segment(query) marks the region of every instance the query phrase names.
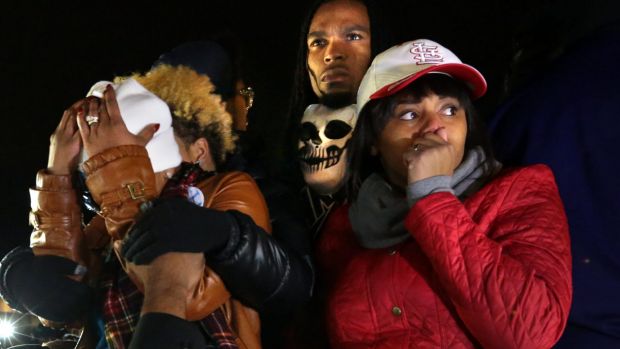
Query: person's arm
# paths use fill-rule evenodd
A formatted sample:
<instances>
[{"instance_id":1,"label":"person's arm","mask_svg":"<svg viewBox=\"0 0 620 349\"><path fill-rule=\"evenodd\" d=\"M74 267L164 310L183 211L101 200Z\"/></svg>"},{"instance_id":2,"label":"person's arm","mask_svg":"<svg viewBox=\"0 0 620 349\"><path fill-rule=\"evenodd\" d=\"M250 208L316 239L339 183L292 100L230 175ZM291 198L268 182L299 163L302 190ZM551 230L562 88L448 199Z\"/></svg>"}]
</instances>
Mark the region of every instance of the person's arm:
<instances>
[{"instance_id":1,"label":"person's arm","mask_svg":"<svg viewBox=\"0 0 620 349\"><path fill-rule=\"evenodd\" d=\"M64 113L56 129L50 138L50 143L47 168L37 173L35 187L30 190L31 205L30 218L30 223L34 228L29 241L35 255L53 255L67 258L84 266L88 263L81 247L83 237L82 226L82 217L77 195L73 185L73 176L77 169L81 144L76 120L79 113L84 113L83 106L86 101L80 100L67 109Z\"/></svg>"},{"instance_id":2,"label":"person's arm","mask_svg":"<svg viewBox=\"0 0 620 349\"><path fill-rule=\"evenodd\" d=\"M35 255L30 248L18 247L6 254L0 263L0 294L10 307L24 313L29 313L41 317L44 323L55 324L72 324L81 319L91 305L93 292L86 284L73 279L78 269L78 264L66 258L53 255Z\"/></svg>"},{"instance_id":3,"label":"person's arm","mask_svg":"<svg viewBox=\"0 0 620 349\"><path fill-rule=\"evenodd\" d=\"M571 282L571 260L567 221L551 171L542 165L512 173L498 183L489 184L501 186L486 195L495 195L494 202L483 213L472 218L463 204L451 193L445 192L431 194L420 200L410 210L405 222L407 228L430 260L439 279L465 326L483 347L496 348L549 348L558 340L565 326L572 297Z\"/></svg>"},{"instance_id":4,"label":"person's arm","mask_svg":"<svg viewBox=\"0 0 620 349\"><path fill-rule=\"evenodd\" d=\"M54 255L69 259L83 266L87 266L87 257L82 246L83 239L81 211L77 195L72 182L72 175L68 174L57 175L50 173L49 168L38 172L36 178L36 186L30 189L31 206L30 217L30 223L33 228L30 238L30 245L35 255Z\"/></svg>"},{"instance_id":5,"label":"person's arm","mask_svg":"<svg viewBox=\"0 0 620 349\"><path fill-rule=\"evenodd\" d=\"M87 178L86 182L93 197L101 208L100 214L105 220L106 228L112 239L117 241L113 248L118 252L120 239L124 237L141 211L142 204L156 197L156 192L154 175L145 147L136 145L122 145L109 148L91 158L83 164ZM164 313L186 319L197 320L207 315L228 300L230 296L223 283L216 274L202 264L202 268L189 268L183 264L174 264L180 268L167 267L180 261L195 261L197 257L189 253L169 253L164 256L158 256L154 261L167 261L171 263L149 263L158 265L136 266L128 262L119 255L120 261L130 278L145 297L142 311L146 313ZM189 279L196 281L191 287L184 283ZM169 237L176 237L175 232L170 232ZM200 258L204 259L201 254L197 254ZM179 283L174 279L178 277Z\"/></svg>"},{"instance_id":6,"label":"person's arm","mask_svg":"<svg viewBox=\"0 0 620 349\"><path fill-rule=\"evenodd\" d=\"M313 274L309 258L302 257L266 232L270 229L266 205L255 184L248 175L238 172L225 175L222 180L211 181L208 188L202 188L207 194L209 208L203 208L184 200L176 198L161 200L143 216L133 229L121 252L128 260L138 264L150 263L154 258L167 252L204 252L209 266L220 276L234 296L253 308L262 309L269 302L279 301L282 308L309 298L311 291ZM306 239L306 234L298 237L299 241ZM282 219L281 223L286 224L286 220Z\"/></svg>"},{"instance_id":7,"label":"person's arm","mask_svg":"<svg viewBox=\"0 0 620 349\"><path fill-rule=\"evenodd\" d=\"M113 241L122 239L127 230L140 210L140 204L158 197L155 175L145 146L152 139L159 126L147 125L137 134L132 134L127 128L121 116L115 92L111 85L107 85L102 99L93 97L87 98L83 106L84 112L78 115L76 119L85 152L91 157L81 165L86 177L86 184L94 199L100 207L100 214L105 220L106 228ZM87 123L86 115L96 118L96 122Z\"/></svg>"},{"instance_id":8,"label":"person's arm","mask_svg":"<svg viewBox=\"0 0 620 349\"><path fill-rule=\"evenodd\" d=\"M88 254L84 245L84 234L82 228L82 217L76 193L72 182L73 174L76 170L81 146L76 120L78 113L83 113L83 99L74 104L65 111L56 129L50 139L49 155L47 168L38 172L35 187L30 190L31 203L30 220L33 230L30 240L30 248L22 247L14 249L5 256L0 265L0 292L12 307L23 312L29 312L47 320L66 323L78 320L89 306L91 299L91 289L81 282L92 258Z\"/></svg>"},{"instance_id":9,"label":"person's arm","mask_svg":"<svg viewBox=\"0 0 620 349\"><path fill-rule=\"evenodd\" d=\"M30 241L30 248L16 248L5 256L0 267L1 271L2 293L12 307L23 312L28 312L53 322L67 323L79 320L90 305L92 292L88 286L81 281L94 259L85 249L80 208L70 175L66 174L54 175L50 165L49 169L38 171L35 188L30 189L31 203L30 221L33 228Z\"/></svg>"},{"instance_id":10,"label":"person's arm","mask_svg":"<svg viewBox=\"0 0 620 349\"><path fill-rule=\"evenodd\" d=\"M122 239L140 211L140 205L156 197L155 176L145 147L138 145L120 145L105 150L93 156L83 163L82 167L86 176L86 184L94 200L100 207L100 214L105 220L106 229L113 240Z\"/></svg>"},{"instance_id":11,"label":"person's arm","mask_svg":"<svg viewBox=\"0 0 620 349\"><path fill-rule=\"evenodd\" d=\"M220 274L233 295L256 309L265 310L279 309L283 311L296 307L309 300L312 295L314 283L314 273L308 232L300 212L296 205L298 198L277 183L258 179L257 183L264 194L268 206L272 227L272 235L268 235L247 216L234 211L228 212L234 217L234 223L238 228L238 236L231 235L230 242L239 240L239 244L230 244L231 248L223 249L213 252L209 257L209 265Z\"/></svg>"}]
</instances>

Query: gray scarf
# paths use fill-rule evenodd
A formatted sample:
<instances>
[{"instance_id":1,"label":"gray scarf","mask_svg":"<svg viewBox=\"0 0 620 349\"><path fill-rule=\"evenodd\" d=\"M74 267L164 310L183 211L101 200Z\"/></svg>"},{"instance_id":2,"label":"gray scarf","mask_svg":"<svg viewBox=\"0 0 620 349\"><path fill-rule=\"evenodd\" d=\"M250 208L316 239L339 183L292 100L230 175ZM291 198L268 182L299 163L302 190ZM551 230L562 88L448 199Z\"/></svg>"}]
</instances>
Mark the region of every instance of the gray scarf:
<instances>
[{"instance_id":1,"label":"gray scarf","mask_svg":"<svg viewBox=\"0 0 620 349\"><path fill-rule=\"evenodd\" d=\"M384 180L382 176L376 173L371 174L362 184L356 200L349 209L349 216L353 229L360 244L366 248L384 248L392 246L404 241L410 236L404 225L404 220L411 206L423 197L436 192L451 192L461 200L479 190L485 183L487 178L501 170L501 164L494 160L487 164L485 163L486 157L482 148L478 147L469 151L452 176L436 176L407 185L407 200L400 194L395 192L389 183Z\"/></svg>"}]
</instances>

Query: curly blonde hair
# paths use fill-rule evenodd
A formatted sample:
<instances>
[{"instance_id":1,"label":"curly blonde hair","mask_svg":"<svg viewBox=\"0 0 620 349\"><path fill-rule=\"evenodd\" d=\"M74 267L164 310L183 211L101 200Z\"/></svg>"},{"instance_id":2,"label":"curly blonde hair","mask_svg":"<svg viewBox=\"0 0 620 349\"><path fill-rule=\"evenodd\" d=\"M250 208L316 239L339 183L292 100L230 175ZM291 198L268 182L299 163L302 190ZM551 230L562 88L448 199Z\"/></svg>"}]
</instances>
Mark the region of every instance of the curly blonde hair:
<instances>
[{"instance_id":1,"label":"curly blonde hair","mask_svg":"<svg viewBox=\"0 0 620 349\"><path fill-rule=\"evenodd\" d=\"M156 67L144 74L133 74L132 76L116 78L114 82L118 83L128 78L133 78L151 92L168 104L173 115L173 126L175 133L187 143L191 143L201 137L205 137L208 141L216 164L223 164L228 154L234 152L236 138L232 131L232 117L226 110L220 96L214 93L215 87L206 75L199 74L190 68L183 66L172 66L163 64Z\"/></svg>"}]
</instances>

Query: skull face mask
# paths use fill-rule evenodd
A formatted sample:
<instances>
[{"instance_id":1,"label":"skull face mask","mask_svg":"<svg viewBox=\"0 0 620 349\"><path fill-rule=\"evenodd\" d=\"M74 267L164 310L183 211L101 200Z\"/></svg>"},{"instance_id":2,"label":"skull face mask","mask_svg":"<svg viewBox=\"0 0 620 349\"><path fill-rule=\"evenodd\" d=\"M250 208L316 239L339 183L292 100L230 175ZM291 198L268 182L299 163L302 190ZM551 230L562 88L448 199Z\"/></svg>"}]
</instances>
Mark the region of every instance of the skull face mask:
<instances>
[{"instance_id":1,"label":"skull face mask","mask_svg":"<svg viewBox=\"0 0 620 349\"><path fill-rule=\"evenodd\" d=\"M340 109L334 110L319 104L312 104L306 109L302 119L301 134L298 146L298 151L301 169L303 173L305 181L309 187L318 193L324 195L335 193L343 183L346 164L346 149L357 119L355 104Z\"/></svg>"}]
</instances>

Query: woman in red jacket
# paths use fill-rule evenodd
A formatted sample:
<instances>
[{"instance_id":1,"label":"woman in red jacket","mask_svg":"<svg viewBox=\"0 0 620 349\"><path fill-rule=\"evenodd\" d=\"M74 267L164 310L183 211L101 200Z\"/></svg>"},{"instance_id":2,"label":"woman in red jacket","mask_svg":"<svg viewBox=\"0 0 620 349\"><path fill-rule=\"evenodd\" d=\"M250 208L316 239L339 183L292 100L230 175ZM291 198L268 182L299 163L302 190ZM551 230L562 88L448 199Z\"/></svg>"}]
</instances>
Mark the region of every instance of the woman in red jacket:
<instances>
[{"instance_id":1,"label":"woman in red jacket","mask_svg":"<svg viewBox=\"0 0 620 349\"><path fill-rule=\"evenodd\" d=\"M452 52L431 40L416 40L393 47L376 57L361 84L358 94L359 117L349 150L350 177L348 188L349 202L332 212L318 242L318 263L322 267L327 295L326 319L330 343L336 348L549 348L555 343L564 329L571 301L571 260L567 222L552 172L544 165L501 171L484 140L484 132L476 120L471 101L485 94L486 82L477 70L461 62Z\"/></svg>"}]
</instances>

